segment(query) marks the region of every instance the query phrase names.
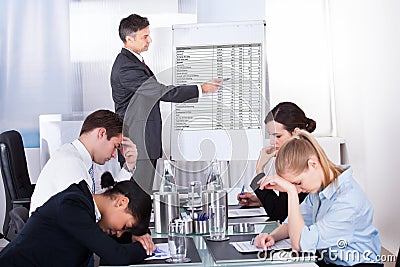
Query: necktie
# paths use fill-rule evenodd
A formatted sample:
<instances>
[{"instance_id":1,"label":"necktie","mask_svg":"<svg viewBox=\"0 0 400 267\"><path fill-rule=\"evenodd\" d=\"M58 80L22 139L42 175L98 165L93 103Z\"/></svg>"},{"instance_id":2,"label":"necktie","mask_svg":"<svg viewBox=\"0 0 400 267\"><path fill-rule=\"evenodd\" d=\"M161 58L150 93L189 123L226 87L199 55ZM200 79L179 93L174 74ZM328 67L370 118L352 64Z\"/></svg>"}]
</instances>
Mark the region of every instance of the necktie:
<instances>
[{"instance_id":1,"label":"necktie","mask_svg":"<svg viewBox=\"0 0 400 267\"><path fill-rule=\"evenodd\" d=\"M148 66L146 64L143 58L142 57L142 62L148 71L149 70L150 70Z\"/></svg>"},{"instance_id":2,"label":"necktie","mask_svg":"<svg viewBox=\"0 0 400 267\"><path fill-rule=\"evenodd\" d=\"M88 171L91 177L92 181L92 192L94 195L95 191L95 187L94 172L94 168L93 163Z\"/></svg>"}]
</instances>

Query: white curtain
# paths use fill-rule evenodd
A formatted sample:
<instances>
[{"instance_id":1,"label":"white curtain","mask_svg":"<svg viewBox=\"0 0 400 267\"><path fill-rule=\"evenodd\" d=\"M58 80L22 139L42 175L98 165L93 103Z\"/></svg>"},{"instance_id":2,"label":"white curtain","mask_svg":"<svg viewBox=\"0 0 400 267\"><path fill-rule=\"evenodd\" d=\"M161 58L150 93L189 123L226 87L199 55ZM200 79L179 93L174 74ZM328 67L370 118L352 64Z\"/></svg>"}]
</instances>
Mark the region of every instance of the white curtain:
<instances>
[{"instance_id":1,"label":"white curtain","mask_svg":"<svg viewBox=\"0 0 400 267\"><path fill-rule=\"evenodd\" d=\"M38 118L39 114L56 113L69 113L80 107L79 98L74 97L80 93L75 91L72 75L73 66L70 61L69 8L69 0L37 0L33 1L15 0L1 0L0 6L0 132L15 128L23 134L25 147L39 147L39 125Z\"/></svg>"}]
</instances>

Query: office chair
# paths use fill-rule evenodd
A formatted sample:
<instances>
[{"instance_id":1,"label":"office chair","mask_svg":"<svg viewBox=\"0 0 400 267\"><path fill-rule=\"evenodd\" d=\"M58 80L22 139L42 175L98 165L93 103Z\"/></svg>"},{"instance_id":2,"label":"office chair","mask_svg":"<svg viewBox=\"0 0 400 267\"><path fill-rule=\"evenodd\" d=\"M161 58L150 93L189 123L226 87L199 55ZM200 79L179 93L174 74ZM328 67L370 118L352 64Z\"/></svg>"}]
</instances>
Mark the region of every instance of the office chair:
<instances>
[{"instance_id":1,"label":"office chair","mask_svg":"<svg viewBox=\"0 0 400 267\"><path fill-rule=\"evenodd\" d=\"M31 183L28 171L25 153L22 138L19 132L13 130L7 131L0 134L0 166L4 185L6 202L5 217L2 236L9 241L15 236L15 233L9 233L10 223L10 211L17 206L25 206L29 211L30 200L34 187Z\"/></svg>"},{"instance_id":2,"label":"office chair","mask_svg":"<svg viewBox=\"0 0 400 267\"><path fill-rule=\"evenodd\" d=\"M29 217L29 211L26 207L22 206L15 206L9 213L10 218L9 229L7 235L7 239L12 240L17 236L19 232L21 232L25 224Z\"/></svg>"}]
</instances>

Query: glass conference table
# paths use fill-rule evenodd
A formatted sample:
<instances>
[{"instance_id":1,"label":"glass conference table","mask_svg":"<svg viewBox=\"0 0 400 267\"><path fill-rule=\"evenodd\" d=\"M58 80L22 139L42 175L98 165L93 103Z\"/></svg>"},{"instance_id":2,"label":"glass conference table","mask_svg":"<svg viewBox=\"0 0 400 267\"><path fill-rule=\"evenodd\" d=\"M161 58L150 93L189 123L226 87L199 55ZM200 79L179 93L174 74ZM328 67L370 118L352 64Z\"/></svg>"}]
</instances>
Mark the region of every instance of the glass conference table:
<instances>
[{"instance_id":1,"label":"glass conference table","mask_svg":"<svg viewBox=\"0 0 400 267\"><path fill-rule=\"evenodd\" d=\"M238 239L248 240L257 234L263 232L270 232L278 226L280 222L266 221L267 217L254 217L250 218L236 218L228 220L228 227L227 234L231 239L223 242L211 242L205 240L208 234L203 235L189 234L186 236L194 241L189 240L188 251L187 256L193 255L194 260L188 263L172 264L166 263L165 260L149 261L145 261L139 264L131 265L130 266L189 266L253 266L272 265L275 267L315 267L317 266L310 257L305 257L300 260L297 258L291 258L289 252L284 253L285 257L262 257L258 260L257 253L247 254L241 254L235 250L228 242L235 241L239 241ZM233 232L233 225L242 222L254 223L255 228L254 232L240 233ZM167 234L156 234L153 227L151 230L155 243L160 242L166 242ZM194 255L190 250L194 250ZM197 248L197 254L195 251ZM283 255L278 253L278 255Z\"/></svg>"}]
</instances>

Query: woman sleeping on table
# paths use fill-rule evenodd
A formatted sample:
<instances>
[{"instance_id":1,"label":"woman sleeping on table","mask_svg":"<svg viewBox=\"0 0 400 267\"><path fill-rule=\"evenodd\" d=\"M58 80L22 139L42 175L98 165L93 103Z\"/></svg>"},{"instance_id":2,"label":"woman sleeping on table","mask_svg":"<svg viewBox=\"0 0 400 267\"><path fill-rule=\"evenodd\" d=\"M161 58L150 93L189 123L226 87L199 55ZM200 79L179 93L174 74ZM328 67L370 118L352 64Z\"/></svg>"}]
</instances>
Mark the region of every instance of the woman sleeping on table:
<instances>
[{"instance_id":1,"label":"woman sleeping on table","mask_svg":"<svg viewBox=\"0 0 400 267\"><path fill-rule=\"evenodd\" d=\"M87 183L83 180L78 184L73 184L63 191L53 196L42 206L37 209L28 220L20 234L0 252L0 266L88 266L89 259L94 253L109 264L116 265L127 265L141 262L154 251L155 246L148 232L152 203L149 195L141 189L135 181L123 181L115 184L103 194L92 194ZM125 244L119 243L109 235L119 236L129 232L139 233L139 236L130 236L130 242Z\"/></svg>"}]
</instances>

